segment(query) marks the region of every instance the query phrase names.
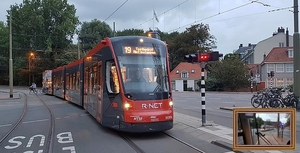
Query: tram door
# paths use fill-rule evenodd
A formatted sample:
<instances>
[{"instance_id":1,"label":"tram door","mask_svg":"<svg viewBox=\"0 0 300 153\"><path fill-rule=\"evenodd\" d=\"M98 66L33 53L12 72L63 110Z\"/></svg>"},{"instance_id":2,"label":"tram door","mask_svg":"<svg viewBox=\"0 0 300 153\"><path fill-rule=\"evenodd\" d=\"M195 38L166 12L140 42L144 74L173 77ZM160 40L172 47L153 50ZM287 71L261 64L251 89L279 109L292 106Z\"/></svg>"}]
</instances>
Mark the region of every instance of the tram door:
<instances>
[{"instance_id":1,"label":"tram door","mask_svg":"<svg viewBox=\"0 0 300 153\"><path fill-rule=\"evenodd\" d=\"M84 109L87 110L88 108L87 104L88 106L88 94L87 96L88 90L88 77L86 77L90 74L88 72L88 68L87 66L84 70L84 98L83 96L84 100Z\"/></svg>"},{"instance_id":2,"label":"tram door","mask_svg":"<svg viewBox=\"0 0 300 153\"><path fill-rule=\"evenodd\" d=\"M102 62L100 62L102 61L98 62L97 77L96 96L97 94L97 121L101 121L102 119L102 115L103 99L103 85L102 81L103 83L102 74L103 74L102 71Z\"/></svg>"}]
</instances>

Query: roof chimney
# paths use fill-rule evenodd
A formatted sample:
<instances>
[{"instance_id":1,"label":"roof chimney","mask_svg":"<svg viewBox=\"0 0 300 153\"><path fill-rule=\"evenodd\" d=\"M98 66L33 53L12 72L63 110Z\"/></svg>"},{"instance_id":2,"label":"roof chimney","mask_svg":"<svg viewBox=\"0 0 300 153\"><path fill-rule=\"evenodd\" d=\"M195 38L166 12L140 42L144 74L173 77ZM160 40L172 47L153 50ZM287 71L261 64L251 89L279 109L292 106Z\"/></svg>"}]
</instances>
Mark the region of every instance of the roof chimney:
<instances>
[{"instance_id":1,"label":"roof chimney","mask_svg":"<svg viewBox=\"0 0 300 153\"><path fill-rule=\"evenodd\" d=\"M243 44L240 44L239 48L243 47Z\"/></svg>"},{"instance_id":2,"label":"roof chimney","mask_svg":"<svg viewBox=\"0 0 300 153\"><path fill-rule=\"evenodd\" d=\"M263 59L264 61L266 58L266 54L264 52Z\"/></svg>"},{"instance_id":3,"label":"roof chimney","mask_svg":"<svg viewBox=\"0 0 300 153\"><path fill-rule=\"evenodd\" d=\"M284 31L285 31L283 27L278 27L278 33L284 33Z\"/></svg>"},{"instance_id":4,"label":"roof chimney","mask_svg":"<svg viewBox=\"0 0 300 153\"><path fill-rule=\"evenodd\" d=\"M251 47L251 43L250 44L249 42L248 47Z\"/></svg>"},{"instance_id":5,"label":"roof chimney","mask_svg":"<svg viewBox=\"0 0 300 153\"><path fill-rule=\"evenodd\" d=\"M289 47L289 36L288 27L286 30L286 47Z\"/></svg>"}]
</instances>

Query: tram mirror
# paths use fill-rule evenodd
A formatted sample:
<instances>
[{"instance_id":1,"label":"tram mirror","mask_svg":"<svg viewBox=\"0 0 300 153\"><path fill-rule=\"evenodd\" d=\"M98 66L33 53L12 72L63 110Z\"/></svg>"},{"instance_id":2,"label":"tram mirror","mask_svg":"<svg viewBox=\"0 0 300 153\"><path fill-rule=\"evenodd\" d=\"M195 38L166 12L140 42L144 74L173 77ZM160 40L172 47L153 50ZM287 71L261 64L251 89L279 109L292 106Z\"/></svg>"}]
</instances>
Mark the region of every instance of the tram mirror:
<instances>
[{"instance_id":1,"label":"tram mirror","mask_svg":"<svg viewBox=\"0 0 300 153\"><path fill-rule=\"evenodd\" d=\"M296 121L295 108L233 108L233 151L244 150L295 150L296 144Z\"/></svg>"}]
</instances>

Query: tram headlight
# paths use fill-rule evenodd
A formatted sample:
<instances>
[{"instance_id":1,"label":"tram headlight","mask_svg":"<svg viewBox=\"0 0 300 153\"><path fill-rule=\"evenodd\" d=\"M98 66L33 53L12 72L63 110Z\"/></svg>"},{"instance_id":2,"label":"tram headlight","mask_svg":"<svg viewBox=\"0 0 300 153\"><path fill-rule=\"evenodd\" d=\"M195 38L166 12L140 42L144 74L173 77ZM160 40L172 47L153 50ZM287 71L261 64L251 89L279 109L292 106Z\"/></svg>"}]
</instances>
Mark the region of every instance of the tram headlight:
<instances>
[{"instance_id":1,"label":"tram headlight","mask_svg":"<svg viewBox=\"0 0 300 153\"><path fill-rule=\"evenodd\" d=\"M173 107L173 101L169 101L169 106L172 107Z\"/></svg>"},{"instance_id":2,"label":"tram headlight","mask_svg":"<svg viewBox=\"0 0 300 153\"><path fill-rule=\"evenodd\" d=\"M124 104L124 108L127 110L129 110L130 107L131 109L132 105L126 101Z\"/></svg>"}]
</instances>

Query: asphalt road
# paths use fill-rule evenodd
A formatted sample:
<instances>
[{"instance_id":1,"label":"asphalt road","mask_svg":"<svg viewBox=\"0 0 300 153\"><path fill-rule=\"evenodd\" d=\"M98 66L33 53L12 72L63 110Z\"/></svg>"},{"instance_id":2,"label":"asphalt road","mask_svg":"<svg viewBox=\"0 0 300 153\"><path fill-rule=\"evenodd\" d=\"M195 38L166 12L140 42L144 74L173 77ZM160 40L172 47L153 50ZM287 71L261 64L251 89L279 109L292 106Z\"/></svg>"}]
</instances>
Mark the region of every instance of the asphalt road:
<instances>
[{"instance_id":1,"label":"asphalt road","mask_svg":"<svg viewBox=\"0 0 300 153\"><path fill-rule=\"evenodd\" d=\"M223 110L219 107L230 107L234 106L239 107L251 107L250 100L253 94L251 93L232 93L228 92L224 93L218 92L205 92L206 115L206 121L212 121L217 124L231 128L233 127L232 118L233 120L232 111L228 110ZM177 92L173 94L174 104L175 111L202 119L201 110L202 112L201 99L201 94L198 92ZM300 123L296 121L296 142L300 143ZM300 112L296 112L299 117Z\"/></svg>"}]
</instances>

